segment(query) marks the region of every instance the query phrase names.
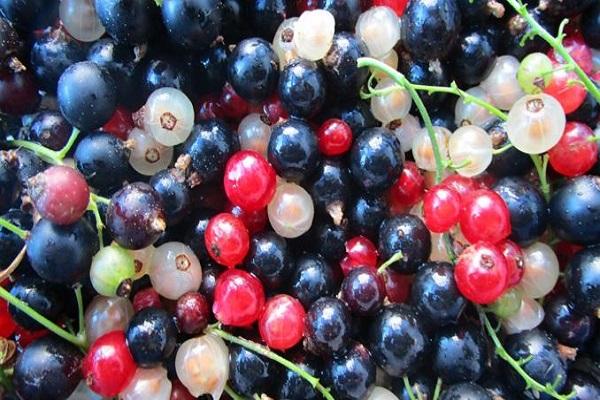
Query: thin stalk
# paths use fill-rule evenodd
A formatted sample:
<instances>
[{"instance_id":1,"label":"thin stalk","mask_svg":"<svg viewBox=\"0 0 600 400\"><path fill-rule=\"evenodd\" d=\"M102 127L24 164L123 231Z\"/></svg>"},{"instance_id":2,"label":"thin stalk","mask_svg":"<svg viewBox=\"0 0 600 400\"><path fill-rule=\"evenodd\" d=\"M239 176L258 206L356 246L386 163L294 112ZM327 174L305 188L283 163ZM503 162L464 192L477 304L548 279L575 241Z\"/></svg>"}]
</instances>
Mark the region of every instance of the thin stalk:
<instances>
[{"instance_id":1,"label":"thin stalk","mask_svg":"<svg viewBox=\"0 0 600 400\"><path fill-rule=\"evenodd\" d=\"M548 155L541 156L536 154L530 154L531 158L533 162L540 180L540 188L544 197L546 201L550 201L550 186L547 179Z\"/></svg>"},{"instance_id":2,"label":"thin stalk","mask_svg":"<svg viewBox=\"0 0 600 400\"><path fill-rule=\"evenodd\" d=\"M24 245L21 250L15 258L11 263L10 265L0 272L0 282L2 282L10 276L16 269L19 266L23 259L26 253L27 247L27 245Z\"/></svg>"},{"instance_id":3,"label":"thin stalk","mask_svg":"<svg viewBox=\"0 0 600 400\"><path fill-rule=\"evenodd\" d=\"M435 390L434 388L433 400L438 400L441 392L442 384L442 379L438 377L436 383Z\"/></svg>"},{"instance_id":4,"label":"thin stalk","mask_svg":"<svg viewBox=\"0 0 600 400\"><path fill-rule=\"evenodd\" d=\"M575 392L566 395L562 395L558 393L553 385L549 383L544 385L531 378L523 368L523 366L532 358L526 358L522 360L516 360L510 356L500 341L494 329L482 308L478 306L477 309L481 320L485 328L495 347L496 354L506 362L519 374L526 384L527 388L544 393L558 400L568 400L574 396Z\"/></svg>"},{"instance_id":5,"label":"thin stalk","mask_svg":"<svg viewBox=\"0 0 600 400\"><path fill-rule=\"evenodd\" d=\"M80 133L79 129L75 128L73 128L72 132L66 144L65 145L61 150L56 153L56 155L59 160L63 160L71 149L78 137Z\"/></svg>"},{"instance_id":6,"label":"thin stalk","mask_svg":"<svg viewBox=\"0 0 600 400\"><path fill-rule=\"evenodd\" d=\"M78 283L74 288L78 310L78 330L77 335L81 337L85 337L85 329L84 310L82 292L82 286Z\"/></svg>"},{"instance_id":7,"label":"thin stalk","mask_svg":"<svg viewBox=\"0 0 600 400\"><path fill-rule=\"evenodd\" d=\"M405 374L403 377L403 381L405 389L408 395L410 400L417 400L414 395L412 388L412 387L408 378Z\"/></svg>"},{"instance_id":8,"label":"thin stalk","mask_svg":"<svg viewBox=\"0 0 600 400\"><path fill-rule=\"evenodd\" d=\"M90 194L91 200L97 203L101 203L106 205L110 204L110 199L109 199L93 193Z\"/></svg>"},{"instance_id":9,"label":"thin stalk","mask_svg":"<svg viewBox=\"0 0 600 400\"><path fill-rule=\"evenodd\" d=\"M311 384L311 386L320 392L326 400L333 400L334 399L329 390L322 385L318 379L307 372L294 363L268 349L268 348L252 341L235 336L215 327L208 327L206 332L216 335L229 342L237 344L247 349L264 356L282 365L288 369L294 372Z\"/></svg>"},{"instance_id":10,"label":"thin stalk","mask_svg":"<svg viewBox=\"0 0 600 400\"><path fill-rule=\"evenodd\" d=\"M14 147L24 148L33 152L39 157L43 160L51 164L62 165L62 160L58 156L59 153L53 150L47 148L39 144L23 140L13 140L6 142L10 145Z\"/></svg>"},{"instance_id":11,"label":"thin stalk","mask_svg":"<svg viewBox=\"0 0 600 400\"><path fill-rule=\"evenodd\" d=\"M498 149L494 149L492 152L493 155L497 155L501 154L510 149L514 147L515 146L511 143L509 143Z\"/></svg>"},{"instance_id":12,"label":"thin stalk","mask_svg":"<svg viewBox=\"0 0 600 400\"><path fill-rule=\"evenodd\" d=\"M382 62L373 58L364 57L357 59L357 64L359 68L364 67L373 68L381 71L386 74L398 84L407 90L420 113L424 123L430 139L436 163L435 179L436 183L441 182L443 175L443 161L436 138L431 119L420 97L412 84L406 79L404 75Z\"/></svg>"},{"instance_id":13,"label":"thin stalk","mask_svg":"<svg viewBox=\"0 0 600 400\"><path fill-rule=\"evenodd\" d=\"M528 23L534 34L539 36L554 48L558 54L560 54L567 65L569 65L578 76L590 94L598 101L600 101L600 90L575 61L562 44L563 35L562 33L562 29L559 30L559 35L556 37L553 36L540 25L531 15L528 11L526 6L519 0L506 0L507 3ZM564 28L564 20L561 24L561 28Z\"/></svg>"},{"instance_id":14,"label":"thin stalk","mask_svg":"<svg viewBox=\"0 0 600 400\"><path fill-rule=\"evenodd\" d=\"M103 237L103 231L104 225L101 218L97 204L93 199L94 198L90 198L90 201L88 205L87 210L91 211L93 214L95 219L98 239L100 247L100 248L104 248Z\"/></svg>"},{"instance_id":15,"label":"thin stalk","mask_svg":"<svg viewBox=\"0 0 600 400\"><path fill-rule=\"evenodd\" d=\"M226 384L224 388L224 391L230 396L232 400L244 400L244 398L236 393L230 386Z\"/></svg>"},{"instance_id":16,"label":"thin stalk","mask_svg":"<svg viewBox=\"0 0 600 400\"><path fill-rule=\"evenodd\" d=\"M13 233L23 240L24 240L28 237L29 232L20 228L6 219L1 217L0 218L0 227L4 228Z\"/></svg>"},{"instance_id":17,"label":"thin stalk","mask_svg":"<svg viewBox=\"0 0 600 400\"><path fill-rule=\"evenodd\" d=\"M396 253L382 264L381 265L377 270L377 274L382 274L389 266L396 262L401 260L403 258L403 254L402 251L399 251Z\"/></svg>"},{"instance_id":18,"label":"thin stalk","mask_svg":"<svg viewBox=\"0 0 600 400\"><path fill-rule=\"evenodd\" d=\"M56 324L34 310L25 302L14 296L0 285L0 296L9 303L24 313L44 327L58 336L80 348L85 348L85 340L81 337L70 334Z\"/></svg>"}]
</instances>

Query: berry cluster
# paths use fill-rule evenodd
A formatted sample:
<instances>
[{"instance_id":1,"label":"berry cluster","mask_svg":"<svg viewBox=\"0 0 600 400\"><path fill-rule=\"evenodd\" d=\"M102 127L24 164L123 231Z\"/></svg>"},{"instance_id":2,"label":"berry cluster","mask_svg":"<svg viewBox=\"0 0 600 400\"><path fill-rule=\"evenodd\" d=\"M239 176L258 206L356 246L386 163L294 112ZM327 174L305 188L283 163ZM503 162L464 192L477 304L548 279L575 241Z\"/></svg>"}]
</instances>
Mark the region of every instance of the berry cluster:
<instances>
[{"instance_id":1,"label":"berry cluster","mask_svg":"<svg viewBox=\"0 0 600 400\"><path fill-rule=\"evenodd\" d=\"M600 247L600 4L593 0L540 0L527 5L515 0L0 0L0 400L95 400L100 398L175 400L205 399L448 400L536 399L581 400L600 399Z\"/></svg>"}]
</instances>

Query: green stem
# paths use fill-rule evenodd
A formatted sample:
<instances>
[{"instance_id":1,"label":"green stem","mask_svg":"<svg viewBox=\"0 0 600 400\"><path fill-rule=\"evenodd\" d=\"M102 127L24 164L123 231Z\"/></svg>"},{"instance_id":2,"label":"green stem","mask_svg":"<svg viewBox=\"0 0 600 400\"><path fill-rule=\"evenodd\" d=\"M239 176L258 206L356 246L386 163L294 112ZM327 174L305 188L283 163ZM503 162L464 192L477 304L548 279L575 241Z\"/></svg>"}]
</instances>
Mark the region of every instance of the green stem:
<instances>
[{"instance_id":1,"label":"green stem","mask_svg":"<svg viewBox=\"0 0 600 400\"><path fill-rule=\"evenodd\" d=\"M438 377L436 383L435 390L434 388L433 400L438 400L441 392L442 384L442 379Z\"/></svg>"},{"instance_id":2,"label":"green stem","mask_svg":"<svg viewBox=\"0 0 600 400\"><path fill-rule=\"evenodd\" d=\"M63 160L67 155L76 141L80 133L79 129L75 128L73 128L72 132L66 144L65 145L60 151L56 152L56 155L59 160Z\"/></svg>"},{"instance_id":3,"label":"green stem","mask_svg":"<svg viewBox=\"0 0 600 400\"><path fill-rule=\"evenodd\" d=\"M94 201L93 197L91 197L87 209L93 213L95 219L98 238L100 248L104 248L103 237L103 229L104 225L102 221L96 201Z\"/></svg>"},{"instance_id":4,"label":"green stem","mask_svg":"<svg viewBox=\"0 0 600 400\"><path fill-rule=\"evenodd\" d=\"M413 85L406 79L404 75L382 62L373 58L364 57L357 59L357 65L359 68L366 67L380 70L386 74L398 84L408 90L423 120L430 139L436 163L435 179L436 183L441 182L443 175L443 160L429 114Z\"/></svg>"},{"instance_id":5,"label":"green stem","mask_svg":"<svg viewBox=\"0 0 600 400\"><path fill-rule=\"evenodd\" d=\"M480 318L483 323L485 328L495 347L496 354L511 366L521 377L524 381L527 387L536 391L545 393L550 396L558 400L568 400L575 395L574 391L567 395L560 395L551 384L543 385L532 378L531 378L523 368L527 361L527 359L521 360L516 360L510 356L500 341L496 333L483 309L479 306L477 306L478 313Z\"/></svg>"},{"instance_id":6,"label":"green stem","mask_svg":"<svg viewBox=\"0 0 600 400\"><path fill-rule=\"evenodd\" d=\"M273 352L266 347L252 341L235 336L215 327L207 327L206 332L216 335L229 342L237 344L247 349L264 356L282 365L288 369L294 372L311 384L311 386L320 392L326 400L333 400L334 399L329 390L322 385L318 379L307 372L294 363L276 353Z\"/></svg>"},{"instance_id":7,"label":"green stem","mask_svg":"<svg viewBox=\"0 0 600 400\"><path fill-rule=\"evenodd\" d=\"M58 158L58 152L49 149L39 144L27 141L21 140L14 140L6 142L10 145L14 147L24 148L33 152L39 157L43 160L51 164L63 165L62 160Z\"/></svg>"},{"instance_id":8,"label":"green stem","mask_svg":"<svg viewBox=\"0 0 600 400\"><path fill-rule=\"evenodd\" d=\"M416 399L413 392L412 387L408 378L405 374L403 377L403 381L405 389L408 395L410 400L416 400Z\"/></svg>"},{"instance_id":9,"label":"green stem","mask_svg":"<svg viewBox=\"0 0 600 400\"><path fill-rule=\"evenodd\" d=\"M445 232L444 234L443 232L443 237L444 243L448 257L453 265L456 261L457 257L453 246L451 237L449 232Z\"/></svg>"},{"instance_id":10,"label":"green stem","mask_svg":"<svg viewBox=\"0 0 600 400\"><path fill-rule=\"evenodd\" d=\"M84 310L82 292L82 286L78 283L74 288L78 309L78 330L77 334L82 337L85 336L85 329Z\"/></svg>"},{"instance_id":11,"label":"green stem","mask_svg":"<svg viewBox=\"0 0 600 400\"><path fill-rule=\"evenodd\" d=\"M377 270L377 274L382 274L389 266L396 262L400 261L403 257L403 255L402 251L399 251L396 253L382 264L381 265Z\"/></svg>"},{"instance_id":12,"label":"green stem","mask_svg":"<svg viewBox=\"0 0 600 400\"><path fill-rule=\"evenodd\" d=\"M28 231L22 229L12 223L6 219L1 217L0 218L0 227L4 228L11 232L15 234L20 238L24 240L26 239L28 235Z\"/></svg>"},{"instance_id":13,"label":"green stem","mask_svg":"<svg viewBox=\"0 0 600 400\"><path fill-rule=\"evenodd\" d=\"M558 37L554 37L539 24L531 15L528 11L526 6L520 0L506 0L507 3L511 5L520 16L525 19L535 34L539 36L554 48L558 54L560 54L567 65L571 66L582 82L590 94L598 101L600 101L600 90L575 61L562 44L563 33L560 31ZM560 25L564 27L564 23Z\"/></svg>"},{"instance_id":14,"label":"green stem","mask_svg":"<svg viewBox=\"0 0 600 400\"><path fill-rule=\"evenodd\" d=\"M541 156L536 154L530 154L531 158L533 162L540 180L540 188L544 197L546 201L550 201L550 186L547 179L548 155Z\"/></svg>"},{"instance_id":15,"label":"green stem","mask_svg":"<svg viewBox=\"0 0 600 400\"><path fill-rule=\"evenodd\" d=\"M471 160L467 159L466 159L461 162L462 163L456 164L454 164L450 161L446 162L445 165L446 168L454 170L459 170L468 166L471 164Z\"/></svg>"},{"instance_id":16,"label":"green stem","mask_svg":"<svg viewBox=\"0 0 600 400\"><path fill-rule=\"evenodd\" d=\"M49 330L65 340L81 348L85 348L85 341L82 337L73 335L67 332L56 324L34 310L25 302L14 296L0 285L0 296L9 303Z\"/></svg>"},{"instance_id":17,"label":"green stem","mask_svg":"<svg viewBox=\"0 0 600 400\"><path fill-rule=\"evenodd\" d=\"M106 205L110 204L110 199L109 199L93 193L90 194L91 198L91 201L98 203L101 203Z\"/></svg>"},{"instance_id":18,"label":"green stem","mask_svg":"<svg viewBox=\"0 0 600 400\"><path fill-rule=\"evenodd\" d=\"M501 154L510 149L514 147L510 142L502 147L497 149L494 149L492 152L493 155L497 155Z\"/></svg>"},{"instance_id":19,"label":"green stem","mask_svg":"<svg viewBox=\"0 0 600 400\"><path fill-rule=\"evenodd\" d=\"M244 400L244 398L236 393L230 386L226 384L224 388L224 391L230 396L232 400Z\"/></svg>"},{"instance_id":20,"label":"green stem","mask_svg":"<svg viewBox=\"0 0 600 400\"><path fill-rule=\"evenodd\" d=\"M0 385L2 386L8 391L12 390L13 387L11 379L8 378L3 368L1 366L0 368Z\"/></svg>"}]
</instances>

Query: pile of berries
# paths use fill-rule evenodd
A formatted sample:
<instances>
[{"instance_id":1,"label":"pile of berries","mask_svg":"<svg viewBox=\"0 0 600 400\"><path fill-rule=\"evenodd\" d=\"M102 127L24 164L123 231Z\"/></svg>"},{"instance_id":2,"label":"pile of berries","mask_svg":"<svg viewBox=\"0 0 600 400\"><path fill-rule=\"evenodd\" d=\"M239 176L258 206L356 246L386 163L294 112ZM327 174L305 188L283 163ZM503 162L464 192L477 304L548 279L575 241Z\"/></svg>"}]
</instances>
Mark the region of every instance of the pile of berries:
<instances>
[{"instance_id":1,"label":"pile of berries","mask_svg":"<svg viewBox=\"0 0 600 400\"><path fill-rule=\"evenodd\" d=\"M600 150L600 2L589 0L457 0L0 0L0 400L188 400L192 399L385 400L600 399Z\"/></svg>"}]
</instances>

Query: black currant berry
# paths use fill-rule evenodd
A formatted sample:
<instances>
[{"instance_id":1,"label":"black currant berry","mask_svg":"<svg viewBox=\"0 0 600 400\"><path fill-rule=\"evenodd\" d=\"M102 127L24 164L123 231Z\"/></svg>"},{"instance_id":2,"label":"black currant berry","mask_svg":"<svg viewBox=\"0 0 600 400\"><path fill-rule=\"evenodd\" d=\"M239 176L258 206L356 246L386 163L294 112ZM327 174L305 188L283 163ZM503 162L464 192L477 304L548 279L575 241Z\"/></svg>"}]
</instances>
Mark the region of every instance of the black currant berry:
<instances>
[{"instance_id":1,"label":"black currant berry","mask_svg":"<svg viewBox=\"0 0 600 400\"><path fill-rule=\"evenodd\" d=\"M152 307L148 307L143 309L135 314L129 323L126 333L127 345L134 359L139 366L145 368L156 366L168 358L175 349L177 329L173 320L169 314L164 310Z\"/></svg>"},{"instance_id":2,"label":"black currant berry","mask_svg":"<svg viewBox=\"0 0 600 400\"><path fill-rule=\"evenodd\" d=\"M401 259L389 266L395 270L402 273L415 273L420 264L424 262L429 258L431 251L431 234L421 219L416 216L409 214L402 214L391 218L385 219L382 223L379 230L379 255L383 260L387 260L399 252L403 253Z\"/></svg>"}]
</instances>

